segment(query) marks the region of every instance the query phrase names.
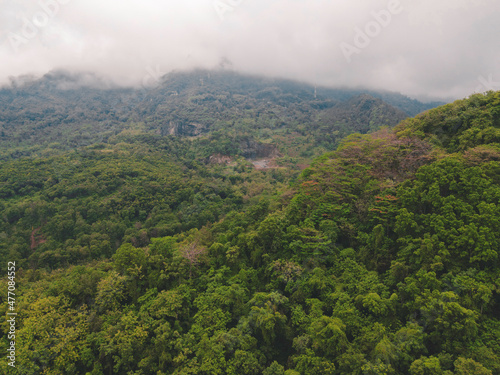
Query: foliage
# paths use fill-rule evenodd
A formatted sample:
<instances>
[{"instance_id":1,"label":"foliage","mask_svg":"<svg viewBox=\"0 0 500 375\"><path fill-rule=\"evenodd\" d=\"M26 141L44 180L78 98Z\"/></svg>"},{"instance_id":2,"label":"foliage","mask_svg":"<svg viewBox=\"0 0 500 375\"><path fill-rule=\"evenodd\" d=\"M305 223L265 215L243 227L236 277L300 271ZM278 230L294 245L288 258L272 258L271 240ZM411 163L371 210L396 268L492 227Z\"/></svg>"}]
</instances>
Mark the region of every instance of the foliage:
<instances>
[{"instance_id":1,"label":"foliage","mask_svg":"<svg viewBox=\"0 0 500 375\"><path fill-rule=\"evenodd\" d=\"M46 159L21 159L2 164L3 218L1 231L9 242L1 255L19 261L18 276L19 341L20 373L31 374L402 374L500 374L499 222L500 180L496 138L470 136L479 125L483 135L497 132L498 93L489 93L446 106L402 123L393 131L386 128L369 135L349 135L337 149L318 158L295 181L290 174L277 185L270 171L246 170L237 166L203 164L185 155L196 155L188 141L149 135L150 145L131 136L126 143L107 144L100 151L88 149L78 165L71 165L64 178L56 179L44 168ZM446 119L453 114L464 120L459 131L452 131ZM244 198L250 183L260 184L263 192ZM1 326L0 349L6 351L8 326ZM185 148L178 156L165 144L177 144ZM0 312L5 315L9 304L2 300ZM275 96L272 90L258 95Z\"/></svg>"}]
</instances>

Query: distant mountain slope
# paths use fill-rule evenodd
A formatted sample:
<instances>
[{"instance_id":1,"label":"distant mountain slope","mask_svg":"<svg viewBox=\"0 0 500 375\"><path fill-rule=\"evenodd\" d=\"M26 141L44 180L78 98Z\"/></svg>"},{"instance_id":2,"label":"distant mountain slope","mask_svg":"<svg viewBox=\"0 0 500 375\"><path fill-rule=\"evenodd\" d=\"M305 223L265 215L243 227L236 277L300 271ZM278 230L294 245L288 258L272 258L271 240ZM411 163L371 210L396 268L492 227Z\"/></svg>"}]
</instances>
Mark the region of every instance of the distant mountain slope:
<instances>
[{"instance_id":1,"label":"distant mountain slope","mask_svg":"<svg viewBox=\"0 0 500 375\"><path fill-rule=\"evenodd\" d=\"M316 155L335 148L342 137L355 131L365 133L384 125L394 126L409 114L429 107L398 94L322 88L288 80L250 76L222 70L216 71L197 70L188 72L173 72L164 76L156 87L145 89L119 88L90 74L72 74L65 72L52 72L39 79L16 79L10 86L0 89L0 158L20 157L42 152L53 152L102 142L124 131L180 136L213 138L220 131L234 143L250 139L257 142L279 143L282 135L288 133L302 138L299 154Z\"/></svg>"},{"instance_id":2,"label":"distant mountain slope","mask_svg":"<svg viewBox=\"0 0 500 375\"><path fill-rule=\"evenodd\" d=\"M393 125L395 122L398 123L407 117L404 112L390 105L383 101L368 94L364 94L354 97L345 102L340 102L333 107L325 110L321 115L324 124L332 124L339 123L345 126L349 125L351 129L361 133L377 130L382 125Z\"/></svg>"},{"instance_id":3,"label":"distant mountain slope","mask_svg":"<svg viewBox=\"0 0 500 375\"><path fill-rule=\"evenodd\" d=\"M385 91L380 91L357 89L341 88L343 89L335 89L322 87L318 87L317 91L318 95L336 100L345 101L349 99L363 94L367 94L379 99L404 112L410 117L413 117L425 111L445 104L446 103L436 101L427 103L423 103L415 99L412 99L404 95L397 93Z\"/></svg>"}]
</instances>

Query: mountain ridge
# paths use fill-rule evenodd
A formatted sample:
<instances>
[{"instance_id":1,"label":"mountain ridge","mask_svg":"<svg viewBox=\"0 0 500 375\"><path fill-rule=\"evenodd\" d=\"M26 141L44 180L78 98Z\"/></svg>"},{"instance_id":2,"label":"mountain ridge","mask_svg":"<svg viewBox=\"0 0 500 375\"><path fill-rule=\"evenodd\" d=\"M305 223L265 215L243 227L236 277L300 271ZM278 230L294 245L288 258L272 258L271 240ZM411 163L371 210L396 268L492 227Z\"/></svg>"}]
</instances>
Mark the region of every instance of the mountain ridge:
<instances>
[{"instance_id":1,"label":"mountain ridge","mask_svg":"<svg viewBox=\"0 0 500 375\"><path fill-rule=\"evenodd\" d=\"M276 143L280 135L286 132L297 132L302 137L312 136L304 153L318 155L325 150L334 149L342 137L354 131L365 133L383 125L394 126L417 107L422 110L431 107L421 103L415 108L416 102L397 94L388 95L403 108L407 107L407 114L383 101L384 93L380 93L321 88L289 80L250 76L228 71L196 71L170 73L162 77L157 85L142 89L120 88L91 74L73 74L66 72L52 72L39 79L25 79L0 89L0 158L17 157L41 152L52 143L63 150L105 141L125 131L137 131L154 134L196 137L211 137L218 132L229 133L231 138L251 137L254 141L265 142L272 138ZM365 109L347 104L361 95L370 95L376 99Z\"/></svg>"}]
</instances>

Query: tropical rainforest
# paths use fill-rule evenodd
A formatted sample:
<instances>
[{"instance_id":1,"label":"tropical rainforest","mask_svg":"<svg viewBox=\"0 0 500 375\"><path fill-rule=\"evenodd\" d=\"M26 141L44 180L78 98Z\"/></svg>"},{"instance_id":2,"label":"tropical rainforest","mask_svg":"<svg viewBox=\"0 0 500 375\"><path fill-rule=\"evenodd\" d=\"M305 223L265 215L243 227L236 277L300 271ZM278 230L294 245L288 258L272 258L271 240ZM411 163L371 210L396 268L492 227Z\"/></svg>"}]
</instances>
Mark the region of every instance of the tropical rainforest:
<instances>
[{"instance_id":1,"label":"tropical rainforest","mask_svg":"<svg viewBox=\"0 0 500 375\"><path fill-rule=\"evenodd\" d=\"M16 262L16 369L9 367L6 359L0 361L1 373L67 375L261 374L266 375L380 374L441 375L500 375L500 91L477 94L449 104L416 102L399 94L314 87L303 83L246 76L224 71L171 72L156 87L139 89L116 88L90 77L54 72L40 79L14 80L0 91L0 235L1 277L0 314L7 317L7 262ZM0 351L7 354L9 323L3 319L0 332Z\"/></svg>"}]
</instances>

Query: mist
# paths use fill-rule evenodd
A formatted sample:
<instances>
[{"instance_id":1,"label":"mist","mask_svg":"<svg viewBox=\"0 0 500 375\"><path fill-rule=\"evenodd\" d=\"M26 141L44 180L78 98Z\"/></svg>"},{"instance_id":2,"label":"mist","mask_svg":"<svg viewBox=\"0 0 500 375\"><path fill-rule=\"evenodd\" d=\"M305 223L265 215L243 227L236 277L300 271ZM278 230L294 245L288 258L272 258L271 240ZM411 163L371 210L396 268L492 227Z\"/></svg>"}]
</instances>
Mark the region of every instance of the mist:
<instances>
[{"instance_id":1,"label":"mist","mask_svg":"<svg viewBox=\"0 0 500 375\"><path fill-rule=\"evenodd\" d=\"M39 76L56 69L78 72L92 72L119 86L138 86L151 84L170 71L197 68L225 68L247 73L293 79L324 86L362 87L395 91L423 100L431 99L450 100L489 90L500 90L500 22L500 4L494 0L450 0L430 1L388 0L332 1L322 0L194 0L182 2L152 0L144 1L48 0L37 2L22 0L2 0L0 4L0 84L9 83L9 78L24 75Z\"/></svg>"}]
</instances>

